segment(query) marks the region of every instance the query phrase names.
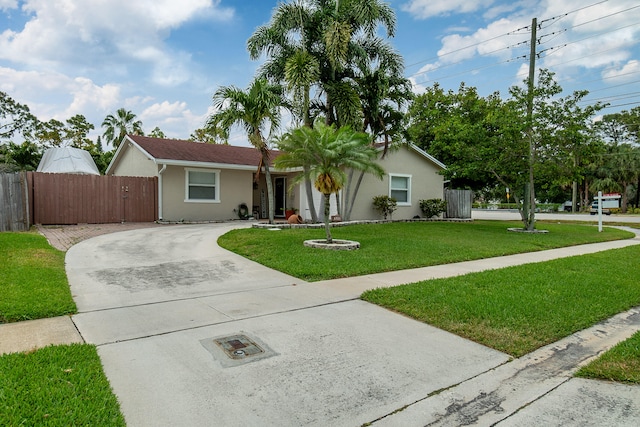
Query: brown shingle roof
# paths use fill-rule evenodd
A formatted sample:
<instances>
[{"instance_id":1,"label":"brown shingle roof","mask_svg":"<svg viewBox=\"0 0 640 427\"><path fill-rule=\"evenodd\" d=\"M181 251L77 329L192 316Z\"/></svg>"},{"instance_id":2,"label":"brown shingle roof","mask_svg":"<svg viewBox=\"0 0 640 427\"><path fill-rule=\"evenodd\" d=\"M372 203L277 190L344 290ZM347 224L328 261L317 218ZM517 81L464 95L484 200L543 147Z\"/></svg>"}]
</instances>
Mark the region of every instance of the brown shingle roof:
<instances>
[{"instance_id":1,"label":"brown shingle roof","mask_svg":"<svg viewBox=\"0 0 640 427\"><path fill-rule=\"evenodd\" d=\"M156 159L195 162L201 162L225 164L254 166L257 167L260 161L260 153L255 148L216 144L211 144L180 140L154 138L141 136L129 135L129 137L148 153ZM279 152L272 151L271 159L275 158Z\"/></svg>"}]
</instances>

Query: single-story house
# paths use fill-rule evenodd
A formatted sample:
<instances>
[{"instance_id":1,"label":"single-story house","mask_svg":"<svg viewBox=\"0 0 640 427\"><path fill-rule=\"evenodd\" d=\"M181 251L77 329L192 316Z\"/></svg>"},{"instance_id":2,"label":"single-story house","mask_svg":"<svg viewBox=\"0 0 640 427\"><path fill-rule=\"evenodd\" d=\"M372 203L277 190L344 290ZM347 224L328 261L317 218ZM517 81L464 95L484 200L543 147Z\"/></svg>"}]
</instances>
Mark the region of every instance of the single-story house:
<instances>
[{"instance_id":1,"label":"single-story house","mask_svg":"<svg viewBox=\"0 0 640 427\"><path fill-rule=\"evenodd\" d=\"M106 171L106 175L133 176L158 176L158 218L167 221L204 221L238 219L248 207L248 214L260 218L268 218L266 180L263 172L255 180L260 160L260 154L255 148L128 135L122 141ZM372 197L386 193L398 199L398 209L393 215L393 219L406 219L420 214L418 200L443 197L443 177L438 172L446 166L414 145L410 145L388 153L380 162L386 173L382 181L368 174L363 179L350 219L379 219L379 215L373 208ZM303 184L290 187L293 178L298 172L272 170L271 174L273 182L276 218L285 218L286 210L295 209L306 219L311 217ZM322 198L321 194L314 194L315 208L320 211ZM278 155L278 151L272 151L273 158Z\"/></svg>"}]
</instances>

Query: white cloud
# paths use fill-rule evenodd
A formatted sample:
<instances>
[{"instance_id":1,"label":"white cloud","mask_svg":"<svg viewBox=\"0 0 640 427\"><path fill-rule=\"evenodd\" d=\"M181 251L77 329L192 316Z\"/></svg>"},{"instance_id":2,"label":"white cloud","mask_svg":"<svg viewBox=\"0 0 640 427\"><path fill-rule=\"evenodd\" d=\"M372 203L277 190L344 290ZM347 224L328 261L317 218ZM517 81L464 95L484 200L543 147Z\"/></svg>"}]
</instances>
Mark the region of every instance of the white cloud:
<instances>
[{"instance_id":1,"label":"white cloud","mask_svg":"<svg viewBox=\"0 0 640 427\"><path fill-rule=\"evenodd\" d=\"M640 74L640 61L636 60L631 60L619 68L608 69L603 72L603 78L611 79L611 81L621 82L630 81L636 80L638 75Z\"/></svg>"},{"instance_id":2,"label":"white cloud","mask_svg":"<svg viewBox=\"0 0 640 427\"><path fill-rule=\"evenodd\" d=\"M467 0L410 0L409 2L401 6L401 9L413 15L419 19L425 19L430 17L446 15L453 13L465 13L474 12L490 6L495 0L477 0L473 1Z\"/></svg>"},{"instance_id":3,"label":"white cloud","mask_svg":"<svg viewBox=\"0 0 640 427\"><path fill-rule=\"evenodd\" d=\"M182 52L172 50L165 42L171 31L193 20L226 21L233 17L233 10L220 7L220 0L182 0L178 2L171 0L70 0L55 2L48 0L25 0L22 11L32 18L19 30L6 30L0 34L0 58L14 63L35 66L44 66L64 72L72 66L76 69L87 70L99 69L104 73L124 73L128 71L122 64L133 61L133 65L150 65L156 69L151 73L158 83L171 85L183 82L188 78L190 56ZM171 68L170 78L158 78ZM0 0L8 5L13 3Z\"/></svg>"},{"instance_id":4,"label":"white cloud","mask_svg":"<svg viewBox=\"0 0 640 427\"><path fill-rule=\"evenodd\" d=\"M0 10L4 10L15 9L17 8L17 0L0 0Z\"/></svg>"},{"instance_id":5,"label":"white cloud","mask_svg":"<svg viewBox=\"0 0 640 427\"><path fill-rule=\"evenodd\" d=\"M26 104L35 115L41 120L48 120L52 118L59 120L65 120L77 114L84 114L90 122L101 122L105 115L118 105L120 96L120 87L113 84L98 85L86 78L81 77L73 78L54 72L20 71L0 66L0 90L6 92L19 103Z\"/></svg>"}]
</instances>

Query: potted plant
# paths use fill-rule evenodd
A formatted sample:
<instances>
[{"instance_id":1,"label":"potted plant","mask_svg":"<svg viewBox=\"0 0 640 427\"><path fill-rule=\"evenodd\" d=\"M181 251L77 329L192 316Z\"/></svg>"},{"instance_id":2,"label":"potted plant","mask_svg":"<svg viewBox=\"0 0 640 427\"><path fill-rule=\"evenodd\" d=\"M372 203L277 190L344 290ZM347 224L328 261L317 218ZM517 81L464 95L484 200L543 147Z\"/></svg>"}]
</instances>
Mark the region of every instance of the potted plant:
<instances>
[{"instance_id":1,"label":"potted plant","mask_svg":"<svg viewBox=\"0 0 640 427\"><path fill-rule=\"evenodd\" d=\"M285 218L288 220L292 215L297 214L298 209L294 208L286 208L285 211Z\"/></svg>"}]
</instances>

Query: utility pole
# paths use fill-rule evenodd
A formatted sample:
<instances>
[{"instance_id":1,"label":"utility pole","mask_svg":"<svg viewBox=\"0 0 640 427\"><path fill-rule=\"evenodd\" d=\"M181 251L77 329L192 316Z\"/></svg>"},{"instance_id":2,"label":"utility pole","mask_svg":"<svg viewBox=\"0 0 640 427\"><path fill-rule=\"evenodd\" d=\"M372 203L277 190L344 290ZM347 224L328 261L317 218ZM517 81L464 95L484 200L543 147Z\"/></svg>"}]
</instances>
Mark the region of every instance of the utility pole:
<instances>
[{"instance_id":1,"label":"utility pole","mask_svg":"<svg viewBox=\"0 0 640 427\"><path fill-rule=\"evenodd\" d=\"M534 85L535 71L535 66L537 38L537 18L533 18L531 26L530 59L528 84L527 107L527 129L529 140L529 181L525 193L525 207L528 207L528 212L524 212L526 217L526 230L533 231L535 227L535 211L536 207L535 200L534 175L535 154L536 154L534 139L533 118Z\"/></svg>"}]
</instances>

